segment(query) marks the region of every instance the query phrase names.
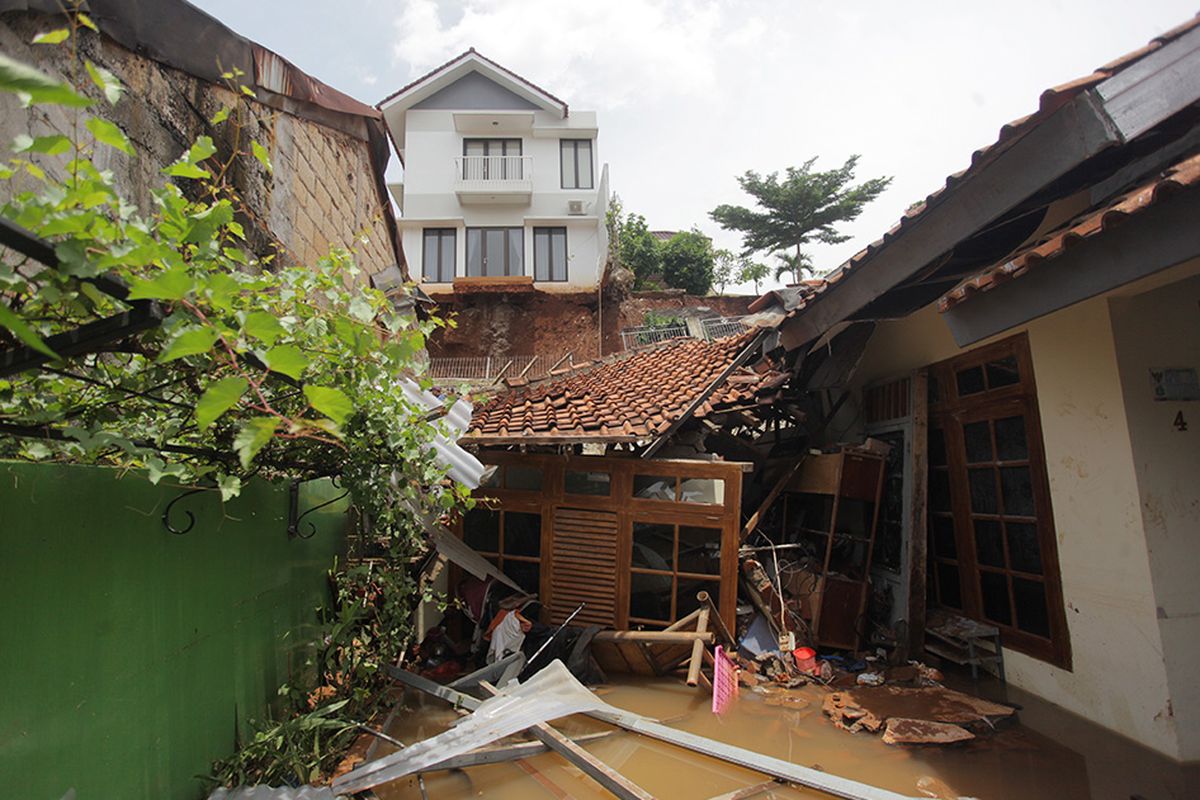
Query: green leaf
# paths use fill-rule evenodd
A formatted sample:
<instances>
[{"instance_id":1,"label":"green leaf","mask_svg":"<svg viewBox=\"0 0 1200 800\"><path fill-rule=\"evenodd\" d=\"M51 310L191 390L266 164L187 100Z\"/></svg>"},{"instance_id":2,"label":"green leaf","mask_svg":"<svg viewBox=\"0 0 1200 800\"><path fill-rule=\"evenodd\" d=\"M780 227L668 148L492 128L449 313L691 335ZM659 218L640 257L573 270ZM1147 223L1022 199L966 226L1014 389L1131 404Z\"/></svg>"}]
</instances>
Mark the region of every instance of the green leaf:
<instances>
[{"instance_id":1,"label":"green leaf","mask_svg":"<svg viewBox=\"0 0 1200 800\"><path fill-rule=\"evenodd\" d=\"M0 325L12 332L18 339L30 347L53 359L60 358L41 338L31 327L5 304L0 302Z\"/></svg>"},{"instance_id":2,"label":"green leaf","mask_svg":"<svg viewBox=\"0 0 1200 800\"><path fill-rule=\"evenodd\" d=\"M269 154L266 148L257 141L252 141L251 146L253 154L257 160L261 163L265 170L270 174L273 170Z\"/></svg>"},{"instance_id":3,"label":"green leaf","mask_svg":"<svg viewBox=\"0 0 1200 800\"><path fill-rule=\"evenodd\" d=\"M236 475L231 475L221 474L216 477L216 482L221 494L222 501L227 501L239 495L242 486L242 482L240 477Z\"/></svg>"},{"instance_id":4,"label":"green leaf","mask_svg":"<svg viewBox=\"0 0 1200 800\"><path fill-rule=\"evenodd\" d=\"M21 134L14 138L13 152L17 153L28 152L43 153L49 155L58 155L69 151L72 146L70 139L60 134L46 136L32 137L26 134Z\"/></svg>"},{"instance_id":5,"label":"green leaf","mask_svg":"<svg viewBox=\"0 0 1200 800\"><path fill-rule=\"evenodd\" d=\"M277 372L299 380L310 359L297 347L290 345L280 345L272 348L265 353L263 360L271 371Z\"/></svg>"},{"instance_id":6,"label":"green leaf","mask_svg":"<svg viewBox=\"0 0 1200 800\"><path fill-rule=\"evenodd\" d=\"M124 91L124 87L116 76L110 71L93 63L89 60L84 62L86 69L93 82L102 90L109 104L117 104Z\"/></svg>"},{"instance_id":7,"label":"green leaf","mask_svg":"<svg viewBox=\"0 0 1200 800\"><path fill-rule=\"evenodd\" d=\"M239 430L234 441L234 447L239 457L243 469L248 469L250 464L259 451L269 442L281 421L274 417L258 417L247 421Z\"/></svg>"},{"instance_id":8,"label":"green leaf","mask_svg":"<svg viewBox=\"0 0 1200 800\"><path fill-rule=\"evenodd\" d=\"M228 106L221 108L210 120L211 124L217 125L225 121L229 117L231 110Z\"/></svg>"},{"instance_id":9,"label":"green leaf","mask_svg":"<svg viewBox=\"0 0 1200 800\"><path fill-rule=\"evenodd\" d=\"M180 266L163 271L153 278L148 280L142 279L134 279L131 283L129 299L154 299L171 301L180 299L193 289L193 280L185 267Z\"/></svg>"},{"instance_id":10,"label":"green leaf","mask_svg":"<svg viewBox=\"0 0 1200 800\"><path fill-rule=\"evenodd\" d=\"M163 169L164 173L171 176L195 179L211 178L211 173L207 170L199 167L198 163L213 155L217 149L210 136L200 136L184 154L175 162Z\"/></svg>"},{"instance_id":11,"label":"green leaf","mask_svg":"<svg viewBox=\"0 0 1200 800\"><path fill-rule=\"evenodd\" d=\"M0 90L18 93L23 96L23 101L26 106L36 103L56 104L77 107L88 107L93 101L76 93L69 85L56 81L35 69L0 53Z\"/></svg>"},{"instance_id":12,"label":"green leaf","mask_svg":"<svg viewBox=\"0 0 1200 800\"><path fill-rule=\"evenodd\" d=\"M35 36L32 41L33 44L59 44L68 39L70 35L70 28L62 28L41 33Z\"/></svg>"},{"instance_id":13,"label":"green leaf","mask_svg":"<svg viewBox=\"0 0 1200 800\"><path fill-rule=\"evenodd\" d=\"M186 160L190 163L195 164L213 155L217 149L213 142L212 138L208 136L199 136L185 155Z\"/></svg>"},{"instance_id":14,"label":"green leaf","mask_svg":"<svg viewBox=\"0 0 1200 800\"><path fill-rule=\"evenodd\" d=\"M285 330L275 315L264 311L256 311L249 314L246 319L244 329L247 334L261 340L270 347L280 336L284 334Z\"/></svg>"},{"instance_id":15,"label":"green leaf","mask_svg":"<svg viewBox=\"0 0 1200 800\"><path fill-rule=\"evenodd\" d=\"M134 150L124 132L116 125L106 120L96 117L92 117L87 121L86 126L99 142L109 145L129 155L134 155Z\"/></svg>"},{"instance_id":16,"label":"green leaf","mask_svg":"<svg viewBox=\"0 0 1200 800\"><path fill-rule=\"evenodd\" d=\"M305 396L314 409L330 418L340 425L344 423L346 419L354 410L353 403L347 395L337 388L310 385L304 385L303 390Z\"/></svg>"},{"instance_id":17,"label":"green leaf","mask_svg":"<svg viewBox=\"0 0 1200 800\"><path fill-rule=\"evenodd\" d=\"M171 340L167 346L160 354L157 360L161 363L172 361L184 357L209 352L218 339L218 332L215 328L204 326L194 326L188 328Z\"/></svg>"},{"instance_id":18,"label":"green leaf","mask_svg":"<svg viewBox=\"0 0 1200 800\"><path fill-rule=\"evenodd\" d=\"M253 90L248 87L242 84L240 87L241 92L245 95L252 98L256 98L256 95Z\"/></svg>"},{"instance_id":19,"label":"green leaf","mask_svg":"<svg viewBox=\"0 0 1200 800\"><path fill-rule=\"evenodd\" d=\"M237 403L248 387L248 381L241 377L227 377L209 384L197 402L195 410L195 417L197 425L202 430L206 428Z\"/></svg>"},{"instance_id":20,"label":"green leaf","mask_svg":"<svg viewBox=\"0 0 1200 800\"><path fill-rule=\"evenodd\" d=\"M76 12L76 19L79 23L95 32L99 33L99 29L89 16L87 14L80 12Z\"/></svg>"},{"instance_id":21,"label":"green leaf","mask_svg":"<svg viewBox=\"0 0 1200 800\"><path fill-rule=\"evenodd\" d=\"M211 173L202 168L186 162L181 161L174 163L163 169L164 173L170 176L187 178L192 179L205 179L211 177Z\"/></svg>"}]
</instances>

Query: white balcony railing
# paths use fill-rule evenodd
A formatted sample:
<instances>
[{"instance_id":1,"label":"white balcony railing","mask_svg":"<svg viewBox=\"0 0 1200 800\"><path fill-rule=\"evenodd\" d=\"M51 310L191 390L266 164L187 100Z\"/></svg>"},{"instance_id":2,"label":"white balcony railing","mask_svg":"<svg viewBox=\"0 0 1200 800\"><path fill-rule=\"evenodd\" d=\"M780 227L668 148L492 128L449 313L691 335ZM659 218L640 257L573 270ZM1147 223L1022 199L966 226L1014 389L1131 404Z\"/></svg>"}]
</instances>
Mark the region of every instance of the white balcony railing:
<instances>
[{"instance_id":1,"label":"white balcony railing","mask_svg":"<svg viewBox=\"0 0 1200 800\"><path fill-rule=\"evenodd\" d=\"M473 184L484 183L497 186L527 184L532 180L533 156L485 155L460 156L454 159L454 171L456 182Z\"/></svg>"}]
</instances>

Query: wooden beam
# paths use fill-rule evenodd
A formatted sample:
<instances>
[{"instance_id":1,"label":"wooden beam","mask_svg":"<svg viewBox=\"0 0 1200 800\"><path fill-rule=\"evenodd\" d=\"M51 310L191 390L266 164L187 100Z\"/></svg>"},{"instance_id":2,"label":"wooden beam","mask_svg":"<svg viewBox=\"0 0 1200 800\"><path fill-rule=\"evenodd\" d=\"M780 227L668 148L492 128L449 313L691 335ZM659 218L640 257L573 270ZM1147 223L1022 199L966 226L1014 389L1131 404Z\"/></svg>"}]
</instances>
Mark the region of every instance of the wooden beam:
<instances>
[{"instance_id":1,"label":"wooden beam","mask_svg":"<svg viewBox=\"0 0 1200 800\"><path fill-rule=\"evenodd\" d=\"M926 611L926 574L928 529L927 523L928 467L928 370L920 369L913 372L910 379L912 395L911 458L911 485L910 532L908 551L908 649L910 656L919 654L923 648Z\"/></svg>"},{"instance_id":2,"label":"wooden beam","mask_svg":"<svg viewBox=\"0 0 1200 800\"><path fill-rule=\"evenodd\" d=\"M690 686L698 685L705 649L704 642L698 639L693 642L686 682ZM710 611L708 606L702 606L697 623L697 632L707 633Z\"/></svg>"},{"instance_id":3,"label":"wooden beam","mask_svg":"<svg viewBox=\"0 0 1200 800\"><path fill-rule=\"evenodd\" d=\"M573 741L545 723L538 723L527 730L550 749L558 753L615 796L624 800L655 800L652 795L591 754ZM498 690L486 681L480 683L481 688L491 696L498 694Z\"/></svg>"},{"instance_id":4,"label":"wooden beam","mask_svg":"<svg viewBox=\"0 0 1200 800\"><path fill-rule=\"evenodd\" d=\"M807 452L799 457L791 467L781 475L759 507L751 516L741 530L739 542L744 542L756 528L761 518L775 502L786 486L799 471L807 456Z\"/></svg>"},{"instance_id":5,"label":"wooden beam","mask_svg":"<svg viewBox=\"0 0 1200 800\"><path fill-rule=\"evenodd\" d=\"M710 631L616 631L611 630L598 632L593 641L608 642L639 642L651 644L690 644L697 641L710 644L714 641L714 634Z\"/></svg>"}]
</instances>

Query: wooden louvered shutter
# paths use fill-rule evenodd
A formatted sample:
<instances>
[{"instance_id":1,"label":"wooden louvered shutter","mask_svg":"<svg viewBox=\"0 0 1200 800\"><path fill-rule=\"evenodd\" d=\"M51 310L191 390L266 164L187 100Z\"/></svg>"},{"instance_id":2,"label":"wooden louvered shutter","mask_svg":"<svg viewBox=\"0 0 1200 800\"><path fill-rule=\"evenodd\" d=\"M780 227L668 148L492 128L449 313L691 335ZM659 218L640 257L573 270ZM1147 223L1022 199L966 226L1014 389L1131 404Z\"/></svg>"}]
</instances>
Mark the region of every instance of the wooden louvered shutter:
<instances>
[{"instance_id":1,"label":"wooden louvered shutter","mask_svg":"<svg viewBox=\"0 0 1200 800\"><path fill-rule=\"evenodd\" d=\"M552 554L552 589L549 610L553 623L562 622L582 602L587 604L573 622L597 624L609 628L616 625L617 543L618 522L616 513L612 512L558 507L554 511Z\"/></svg>"}]
</instances>

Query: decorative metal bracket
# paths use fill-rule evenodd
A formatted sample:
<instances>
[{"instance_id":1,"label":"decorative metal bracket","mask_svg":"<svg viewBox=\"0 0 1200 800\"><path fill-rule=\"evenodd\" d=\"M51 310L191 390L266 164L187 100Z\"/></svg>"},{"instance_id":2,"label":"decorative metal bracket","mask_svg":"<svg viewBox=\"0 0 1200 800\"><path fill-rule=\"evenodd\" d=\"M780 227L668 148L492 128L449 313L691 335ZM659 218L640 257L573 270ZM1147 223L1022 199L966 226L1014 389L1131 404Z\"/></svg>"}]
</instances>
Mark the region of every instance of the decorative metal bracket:
<instances>
[{"instance_id":1,"label":"decorative metal bracket","mask_svg":"<svg viewBox=\"0 0 1200 800\"><path fill-rule=\"evenodd\" d=\"M170 518L173 509L176 503L185 498L201 492L207 491L205 487L191 489L178 495L167 504L162 515L162 523L169 532L176 535L182 535L188 533L194 528L196 521L195 515L191 511L183 510L187 518L187 522L184 527L178 528L171 523Z\"/></svg>"},{"instance_id":2,"label":"decorative metal bracket","mask_svg":"<svg viewBox=\"0 0 1200 800\"><path fill-rule=\"evenodd\" d=\"M348 489L338 496L309 508L302 513L299 512L299 494L301 481L294 479L289 488L289 519L287 532L290 539L295 538L307 540L313 537L318 530L312 521L307 522L307 532L301 532L300 523L309 515L321 509L341 501L351 494ZM340 488L336 477L330 479L332 485L336 488Z\"/></svg>"}]
</instances>

